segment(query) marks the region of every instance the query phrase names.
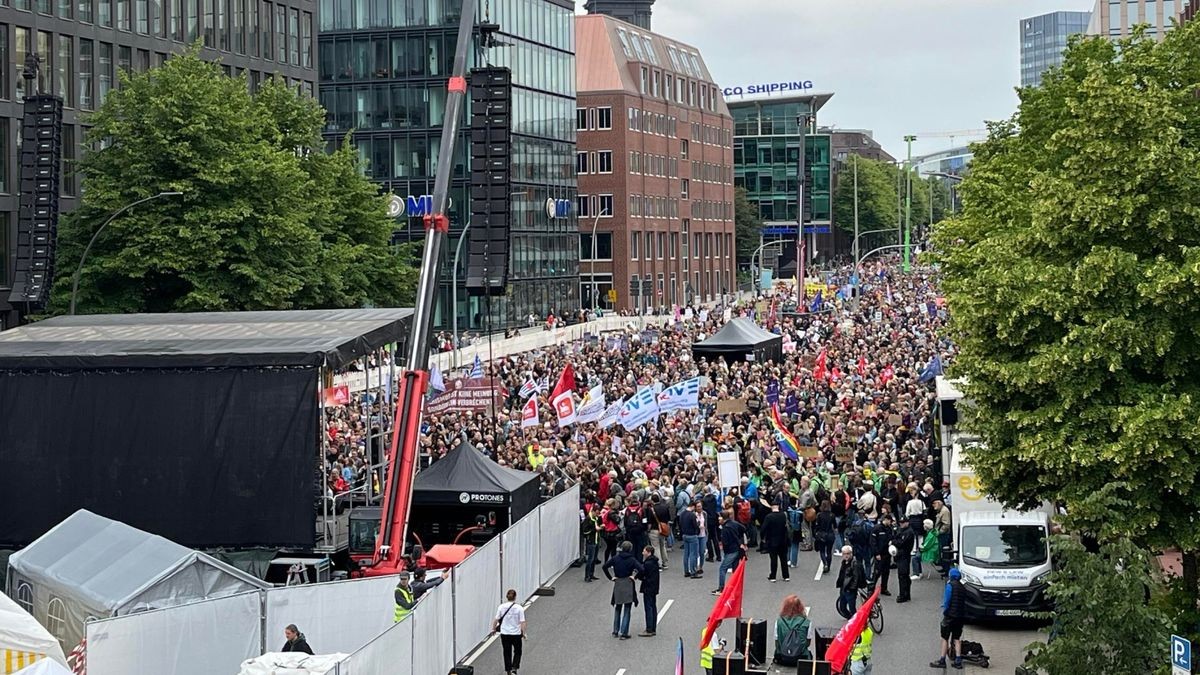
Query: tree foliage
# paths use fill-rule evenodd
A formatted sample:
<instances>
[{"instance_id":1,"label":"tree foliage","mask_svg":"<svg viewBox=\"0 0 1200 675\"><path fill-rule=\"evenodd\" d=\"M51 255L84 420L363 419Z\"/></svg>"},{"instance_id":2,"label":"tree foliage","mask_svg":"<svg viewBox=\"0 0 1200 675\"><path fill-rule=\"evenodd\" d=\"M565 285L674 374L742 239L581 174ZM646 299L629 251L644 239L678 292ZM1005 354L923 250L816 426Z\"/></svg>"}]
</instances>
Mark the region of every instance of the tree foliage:
<instances>
[{"instance_id":1,"label":"tree foliage","mask_svg":"<svg viewBox=\"0 0 1200 675\"><path fill-rule=\"evenodd\" d=\"M412 301L416 271L388 253L392 226L379 190L358 172L356 155L349 144L327 155L320 135L325 113L314 100L272 80L251 97L245 79L225 77L217 64L204 62L193 49L146 73L126 76L89 120L92 149L79 163L84 191L81 207L64 219L59 231L60 275L54 289L54 308L61 311L69 301L70 277L88 240L108 216L129 203L162 191L182 191L182 197L165 197L134 207L113 220L99 236L82 269L78 303L80 312L217 311L396 305Z\"/></svg>"},{"instance_id":2,"label":"tree foliage","mask_svg":"<svg viewBox=\"0 0 1200 675\"><path fill-rule=\"evenodd\" d=\"M1197 506L1200 502L1200 418L1195 411L1200 399L1200 140L1200 27L1194 21L1168 33L1160 44L1139 34L1116 45L1104 39L1076 40L1067 51L1062 68L1047 74L1041 87L1021 90L1019 111L1009 120L993 124L987 141L977 146L970 175L961 188L964 213L936 230L936 240L959 353L952 375L969 378L964 391L976 404L966 411L968 425L987 442L987 450L972 453L971 462L989 491L1008 504L1031 506L1044 499L1064 502L1069 511L1106 486L1125 506L1109 514L1117 529L1106 533L1105 544L1129 537L1140 546L1157 549L1178 546L1190 557L1200 548Z\"/></svg>"},{"instance_id":3,"label":"tree foliage","mask_svg":"<svg viewBox=\"0 0 1200 675\"><path fill-rule=\"evenodd\" d=\"M838 227L852 234L854 230L854 207L855 193L854 166L858 164L858 208L860 233L881 230L889 231L863 237L860 243L861 253L878 246L900 243L893 231L899 231L898 223L903 224L905 216L903 199L907 194L904 169L891 163L850 155L840 169L833 199L834 220ZM915 237L931 223L938 223L949 214L949 190L940 180L922 179L915 170L910 172L912 181L911 221ZM933 220L930 220L929 198L934 199Z\"/></svg>"},{"instance_id":4,"label":"tree foliage","mask_svg":"<svg viewBox=\"0 0 1200 675\"><path fill-rule=\"evenodd\" d=\"M737 187L735 191L734 204L735 230L735 244L737 260L754 263L750 259L758 248L763 226L758 207L749 201L747 190L743 187Z\"/></svg>"}]
</instances>

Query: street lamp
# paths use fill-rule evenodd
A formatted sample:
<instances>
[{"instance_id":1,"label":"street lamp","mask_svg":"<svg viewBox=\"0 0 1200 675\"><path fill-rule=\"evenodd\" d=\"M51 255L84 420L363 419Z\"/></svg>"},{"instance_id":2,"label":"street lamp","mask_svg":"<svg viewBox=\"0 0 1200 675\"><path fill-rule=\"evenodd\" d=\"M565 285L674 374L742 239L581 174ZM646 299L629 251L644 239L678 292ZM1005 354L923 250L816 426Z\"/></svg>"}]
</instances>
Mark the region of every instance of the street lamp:
<instances>
[{"instance_id":1,"label":"street lamp","mask_svg":"<svg viewBox=\"0 0 1200 675\"><path fill-rule=\"evenodd\" d=\"M761 274L763 265L762 256L762 252L766 247L785 244L786 240L777 240L775 241L767 242L759 246L758 248L751 257L752 262L757 256L758 260L758 264L757 268L759 275L759 282L755 284L760 293L762 291L761 284Z\"/></svg>"},{"instance_id":2,"label":"street lamp","mask_svg":"<svg viewBox=\"0 0 1200 675\"><path fill-rule=\"evenodd\" d=\"M456 244L455 253L452 266L452 303L451 312L452 316L453 352L454 353L453 364L454 369L458 367L459 344L458 335L457 306L457 288L459 259L461 252L463 242L467 239L468 232L471 225L471 221L468 221L462 231L458 243Z\"/></svg>"},{"instance_id":3,"label":"street lamp","mask_svg":"<svg viewBox=\"0 0 1200 675\"><path fill-rule=\"evenodd\" d=\"M597 243L596 236L598 223L600 218L609 214L608 209L601 209L594 218L591 234L591 271L590 273L591 279L593 307L593 314L595 314L597 307L597 297L598 289L595 274L595 264L597 256Z\"/></svg>"},{"instance_id":4,"label":"street lamp","mask_svg":"<svg viewBox=\"0 0 1200 675\"><path fill-rule=\"evenodd\" d=\"M171 196L179 196L184 193L177 191L164 191L151 196L140 199L128 204L114 212L93 234L83 252L77 268L72 279L72 287L69 306L69 315L75 315L78 286L84 264L92 247L103 230L114 220L124 212L140 204L160 198Z\"/></svg>"},{"instance_id":5,"label":"street lamp","mask_svg":"<svg viewBox=\"0 0 1200 675\"><path fill-rule=\"evenodd\" d=\"M953 182L949 185L950 193L950 200L951 214L953 215L956 211L955 182L961 182L965 180L963 176L942 172L930 172L927 175L944 179Z\"/></svg>"},{"instance_id":6,"label":"street lamp","mask_svg":"<svg viewBox=\"0 0 1200 675\"><path fill-rule=\"evenodd\" d=\"M912 143L918 139L916 135L907 135L903 138L907 145L907 158L905 162L906 203L905 212L905 226L903 240L903 271L907 273L910 269L911 212L912 192L911 170L912 152Z\"/></svg>"}]
</instances>

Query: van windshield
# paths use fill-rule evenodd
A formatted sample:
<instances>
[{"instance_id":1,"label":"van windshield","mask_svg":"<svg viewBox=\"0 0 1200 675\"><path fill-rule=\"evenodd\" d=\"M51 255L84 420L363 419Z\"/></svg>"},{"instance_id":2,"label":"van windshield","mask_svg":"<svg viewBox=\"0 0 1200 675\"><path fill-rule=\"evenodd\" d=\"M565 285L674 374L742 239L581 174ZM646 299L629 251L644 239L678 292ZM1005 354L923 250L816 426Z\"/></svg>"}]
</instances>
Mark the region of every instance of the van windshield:
<instances>
[{"instance_id":1,"label":"van windshield","mask_svg":"<svg viewBox=\"0 0 1200 675\"><path fill-rule=\"evenodd\" d=\"M1032 525L975 525L962 527L962 540L960 550L965 561L981 567L1020 567L1041 565L1046 562L1048 553L1047 548L1045 527Z\"/></svg>"}]
</instances>

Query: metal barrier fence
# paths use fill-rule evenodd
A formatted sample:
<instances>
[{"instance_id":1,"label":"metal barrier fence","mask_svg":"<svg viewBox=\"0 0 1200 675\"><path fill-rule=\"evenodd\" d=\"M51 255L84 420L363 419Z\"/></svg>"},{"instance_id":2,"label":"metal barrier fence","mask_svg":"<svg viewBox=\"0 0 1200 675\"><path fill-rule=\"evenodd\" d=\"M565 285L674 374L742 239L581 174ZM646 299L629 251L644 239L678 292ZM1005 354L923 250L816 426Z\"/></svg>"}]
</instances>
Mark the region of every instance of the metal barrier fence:
<instances>
[{"instance_id":1,"label":"metal barrier fence","mask_svg":"<svg viewBox=\"0 0 1200 675\"><path fill-rule=\"evenodd\" d=\"M277 650L283 641L283 627L295 622L318 653L350 653L329 675L362 675L385 672L396 675L441 675L472 652L489 636L494 613L507 589L516 588L519 602L527 601L539 587L557 578L579 555L579 486L575 486L543 504L475 552L452 571L441 585L427 592L407 620L392 624L394 577L377 578L269 589L87 623L89 675L124 675L128 673L156 673L164 675L235 675L244 660Z\"/></svg>"}]
</instances>

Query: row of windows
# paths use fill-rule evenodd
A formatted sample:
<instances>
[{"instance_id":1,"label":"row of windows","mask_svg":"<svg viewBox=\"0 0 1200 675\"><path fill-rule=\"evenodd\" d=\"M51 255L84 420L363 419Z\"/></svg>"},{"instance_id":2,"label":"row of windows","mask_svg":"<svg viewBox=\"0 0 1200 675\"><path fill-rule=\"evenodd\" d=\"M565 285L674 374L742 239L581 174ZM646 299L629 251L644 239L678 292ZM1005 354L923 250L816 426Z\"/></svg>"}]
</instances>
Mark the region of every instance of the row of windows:
<instances>
[{"instance_id":1,"label":"row of windows","mask_svg":"<svg viewBox=\"0 0 1200 675\"><path fill-rule=\"evenodd\" d=\"M697 54L690 54L688 58L672 60L686 64L689 77L672 73L654 66L658 65L657 59L651 60L651 66L640 66L639 92L643 95L709 111L716 112L719 99L719 88L702 80L704 75L700 68ZM645 43L650 54L655 54L651 42L647 39ZM623 42L624 50L628 58L632 58L628 46ZM631 40L634 47L638 46L638 40ZM623 29L619 29L619 35L623 35ZM648 59L639 58L642 62Z\"/></svg>"},{"instance_id":2,"label":"row of windows","mask_svg":"<svg viewBox=\"0 0 1200 675\"><path fill-rule=\"evenodd\" d=\"M639 151L630 151L629 166L628 173L633 174L643 174L649 176L668 177L673 178L678 177L678 162L677 158L643 153Z\"/></svg>"},{"instance_id":3,"label":"row of windows","mask_svg":"<svg viewBox=\"0 0 1200 675\"><path fill-rule=\"evenodd\" d=\"M601 261L611 261L613 257L613 234L609 232L597 232L593 243L592 232L581 232L579 236L579 258L581 262L594 260ZM593 256L593 246L595 246L595 252Z\"/></svg>"},{"instance_id":4,"label":"row of windows","mask_svg":"<svg viewBox=\"0 0 1200 675\"><path fill-rule=\"evenodd\" d=\"M632 298L628 304L639 309L661 303L679 304L679 291L683 291L683 301L689 303L706 298L711 301L724 294L729 293L733 287L732 280L733 272L709 269L703 272L696 270L692 281L688 281L686 270L683 275L684 289L679 288L675 272L670 274L671 285L664 290L664 281L662 272L657 275L657 295L653 287L654 277L647 273L641 287L641 297ZM635 274L630 277L631 288L639 287L639 275ZM584 291L589 290L589 283L581 282L580 286ZM602 281L599 285L601 292L606 290Z\"/></svg>"},{"instance_id":5,"label":"row of windows","mask_svg":"<svg viewBox=\"0 0 1200 675\"><path fill-rule=\"evenodd\" d=\"M514 234L511 239L510 272L513 279L542 278L567 275L578 275L577 231L569 234Z\"/></svg>"},{"instance_id":6,"label":"row of windows","mask_svg":"<svg viewBox=\"0 0 1200 675\"><path fill-rule=\"evenodd\" d=\"M360 36L321 40L319 46L319 76L322 81L340 80L399 79L440 76L448 73L453 64L456 37L449 34L433 34L392 37L377 36L371 37Z\"/></svg>"},{"instance_id":7,"label":"row of windows","mask_svg":"<svg viewBox=\"0 0 1200 675\"><path fill-rule=\"evenodd\" d=\"M597 130L611 130L612 126L612 107L600 107L596 108L576 108L576 131Z\"/></svg>"},{"instance_id":8,"label":"row of windows","mask_svg":"<svg viewBox=\"0 0 1200 675\"><path fill-rule=\"evenodd\" d=\"M576 164L575 162L576 173L580 175L591 174L609 174L613 172L613 152L608 150L590 152L582 151L576 152Z\"/></svg>"},{"instance_id":9,"label":"row of windows","mask_svg":"<svg viewBox=\"0 0 1200 675\"><path fill-rule=\"evenodd\" d=\"M630 195L630 216L642 216L652 218L679 218L679 200L672 198L652 196Z\"/></svg>"},{"instance_id":10,"label":"row of windows","mask_svg":"<svg viewBox=\"0 0 1200 675\"><path fill-rule=\"evenodd\" d=\"M56 5L58 17L139 34L153 36L190 44L201 38L206 47L308 68L313 67L313 18L311 13L265 0L58 0ZM35 0L37 12L45 14L54 14L50 0ZM30 0L12 0L15 9L30 10Z\"/></svg>"},{"instance_id":11,"label":"row of windows","mask_svg":"<svg viewBox=\"0 0 1200 675\"><path fill-rule=\"evenodd\" d=\"M427 135L411 134L376 137L362 134L354 139L364 173L375 180L389 180L433 177L436 172L441 136L435 132ZM574 177L569 159L571 146L562 142L517 136L513 138L510 169L513 182L546 185L567 186L572 185ZM458 143L452 176L459 178L466 178L466 143Z\"/></svg>"},{"instance_id":12,"label":"row of windows","mask_svg":"<svg viewBox=\"0 0 1200 675\"><path fill-rule=\"evenodd\" d=\"M577 216L581 218L596 217L609 218L614 216L614 198L612 194L601 194L597 195L580 195L576 196Z\"/></svg>"},{"instance_id":13,"label":"row of windows","mask_svg":"<svg viewBox=\"0 0 1200 675\"><path fill-rule=\"evenodd\" d=\"M677 118L635 108L628 108L628 128L632 131L638 131L672 138L676 137Z\"/></svg>"},{"instance_id":14,"label":"row of windows","mask_svg":"<svg viewBox=\"0 0 1200 675\"><path fill-rule=\"evenodd\" d=\"M756 102L751 105L740 105L732 108L731 113L734 119L734 135L738 137L781 134L786 135L798 135L801 122L807 118L806 126L811 134L813 118L810 105L806 102L771 103L767 102Z\"/></svg>"},{"instance_id":15,"label":"row of windows","mask_svg":"<svg viewBox=\"0 0 1200 675\"><path fill-rule=\"evenodd\" d=\"M798 169L799 159L799 137L790 137L779 136L771 138L749 138L736 140L733 147L734 165L740 169L753 165L779 165L786 166L793 176ZM806 141L806 166L828 165L830 147L828 137L808 137Z\"/></svg>"},{"instance_id":16,"label":"row of windows","mask_svg":"<svg viewBox=\"0 0 1200 675\"><path fill-rule=\"evenodd\" d=\"M1169 29L1173 19L1177 19L1175 0L1162 0L1162 13L1159 13L1159 2L1154 0L1109 0L1108 10L1109 14L1109 31L1119 31L1123 26L1128 27L1144 23L1149 25L1153 31Z\"/></svg>"},{"instance_id":17,"label":"row of windows","mask_svg":"<svg viewBox=\"0 0 1200 675\"><path fill-rule=\"evenodd\" d=\"M694 181L721 184L729 184L732 182L733 172L731 166L723 164L716 164L692 161L692 177Z\"/></svg>"},{"instance_id":18,"label":"row of windows","mask_svg":"<svg viewBox=\"0 0 1200 675\"><path fill-rule=\"evenodd\" d=\"M692 123L691 136L693 141L711 145L718 145L722 147L730 147L732 140L732 134L729 129L707 125L703 125L699 123Z\"/></svg>"},{"instance_id":19,"label":"row of windows","mask_svg":"<svg viewBox=\"0 0 1200 675\"><path fill-rule=\"evenodd\" d=\"M679 251L677 245L681 240L683 259L689 258L689 235L685 225L682 235L678 233L630 231L630 259L640 260L644 251L646 259L677 259ZM733 235L726 233L694 233L691 238L692 245L690 251L692 259L731 257L733 250Z\"/></svg>"}]
</instances>

